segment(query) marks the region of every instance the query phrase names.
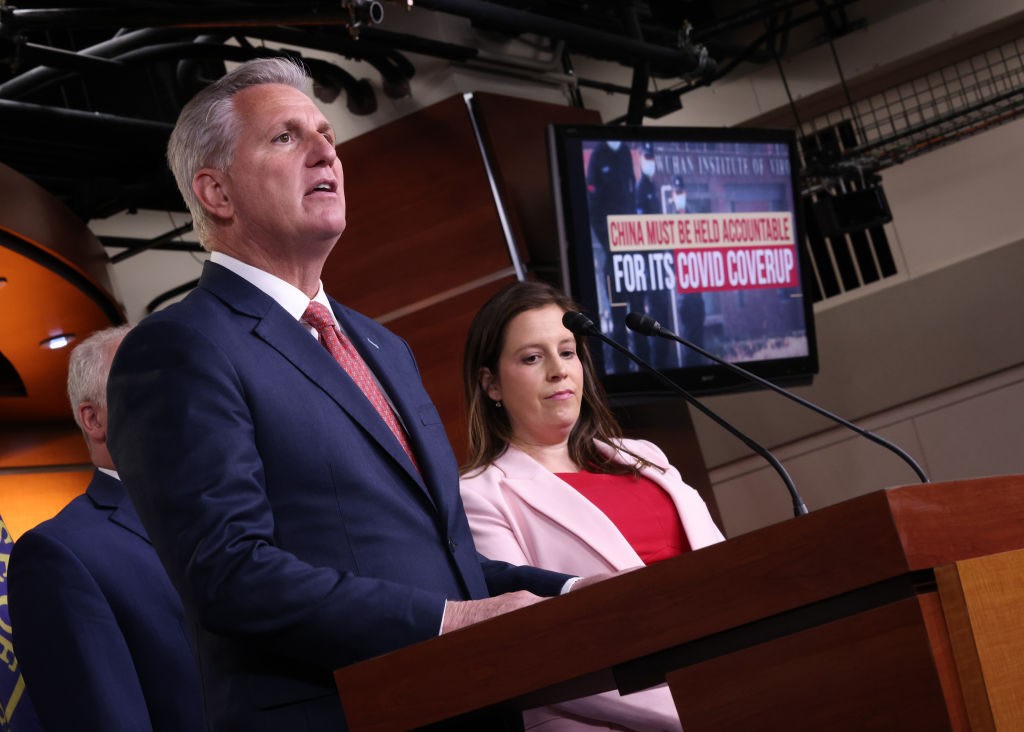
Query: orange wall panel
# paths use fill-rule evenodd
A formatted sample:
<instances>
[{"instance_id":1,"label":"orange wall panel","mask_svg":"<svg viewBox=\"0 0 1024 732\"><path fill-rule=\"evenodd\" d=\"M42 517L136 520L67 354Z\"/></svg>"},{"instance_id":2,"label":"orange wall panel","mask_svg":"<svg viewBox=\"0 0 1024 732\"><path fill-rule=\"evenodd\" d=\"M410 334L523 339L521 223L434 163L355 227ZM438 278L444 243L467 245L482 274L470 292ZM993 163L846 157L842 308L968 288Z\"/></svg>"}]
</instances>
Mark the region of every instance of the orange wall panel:
<instances>
[{"instance_id":1,"label":"orange wall panel","mask_svg":"<svg viewBox=\"0 0 1024 732\"><path fill-rule=\"evenodd\" d=\"M55 472L5 473L0 475L0 513L13 539L17 540L21 535L41 522L52 517L74 498L84 492L91 478L93 471L91 467Z\"/></svg>"},{"instance_id":2,"label":"orange wall panel","mask_svg":"<svg viewBox=\"0 0 1024 732\"><path fill-rule=\"evenodd\" d=\"M82 434L69 416L66 423L41 427L0 428L0 470L11 470L49 466L90 465L91 461Z\"/></svg>"}]
</instances>

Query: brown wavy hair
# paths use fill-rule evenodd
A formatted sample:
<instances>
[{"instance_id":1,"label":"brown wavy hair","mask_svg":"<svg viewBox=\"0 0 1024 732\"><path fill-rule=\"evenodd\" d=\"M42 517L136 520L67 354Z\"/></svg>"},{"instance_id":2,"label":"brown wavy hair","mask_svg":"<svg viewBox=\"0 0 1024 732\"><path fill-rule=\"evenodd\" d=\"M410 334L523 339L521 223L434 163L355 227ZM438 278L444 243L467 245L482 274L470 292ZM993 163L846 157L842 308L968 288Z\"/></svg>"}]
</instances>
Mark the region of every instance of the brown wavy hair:
<instances>
[{"instance_id":1,"label":"brown wavy hair","mask_svg":"<svg viewBox=\"0 0 1024 732\"><path fill-rule=\"evenodd\" d=\"M580 310L571 298L549 284L533 281L522 281L510 284L494 295L477 313L470 326L463 357L463 383L468 425L468 460L461 469L462 474L485 468L503 453L514 437L506 410L499 408L487 396L480 382L481 369L486 368L497 375L499 358L503 349L508 325L512 319L521 313L554 304L566 312ZM583 369L583 386L580 415L569 436L568 445L570 457L578 465L594 472L614 474L634 474L650 463L620 446L622 431L606 402L606 397L595 370L586 339L576 335L576 350ZM630 463L617 462L602 454L595 445L595 440L619 447L620 451L635 459Z\"/></svg>"}]
</instances>

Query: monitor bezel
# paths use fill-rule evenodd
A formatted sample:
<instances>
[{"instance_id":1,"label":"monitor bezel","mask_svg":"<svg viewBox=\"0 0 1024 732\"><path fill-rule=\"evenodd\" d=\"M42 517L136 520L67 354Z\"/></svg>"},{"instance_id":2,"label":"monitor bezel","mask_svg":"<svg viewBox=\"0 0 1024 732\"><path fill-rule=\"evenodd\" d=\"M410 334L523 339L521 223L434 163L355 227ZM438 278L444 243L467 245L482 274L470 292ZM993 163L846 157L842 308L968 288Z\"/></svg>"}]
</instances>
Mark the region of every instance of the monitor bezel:
<instances>
[{"instance_id":1,"label":"monitor bezel","mask_svg":"<svg viewBox=\"0 0 1024 732\"><path fill-rule=\"evenodd\" d=\"M818 352L810 280L814 276L804 242L804 214L799 185L800 160L795 131L783 129L727 127L624 126L553 124L548 126L548 150L559 242L559 251L563 289L572 296L589 316L595 316L598 303L592 256L586 194L586 174L582 164L582 146L584 142L618 140L634 146L647 142L767 143L785 145L789 155L795 237L808 353L804 356L736 362L741 367L776 384L790 386L810 383L818 370ZM718 363L704 366L683 366L661 370L672 382L692 393L713 394L762 387ZM629 400L662 394L670 391L658 376L643 369L635 373L607 373L601 347L593 342L590 350L604 389L613 400Z\"/></svg>"}]
</instances>

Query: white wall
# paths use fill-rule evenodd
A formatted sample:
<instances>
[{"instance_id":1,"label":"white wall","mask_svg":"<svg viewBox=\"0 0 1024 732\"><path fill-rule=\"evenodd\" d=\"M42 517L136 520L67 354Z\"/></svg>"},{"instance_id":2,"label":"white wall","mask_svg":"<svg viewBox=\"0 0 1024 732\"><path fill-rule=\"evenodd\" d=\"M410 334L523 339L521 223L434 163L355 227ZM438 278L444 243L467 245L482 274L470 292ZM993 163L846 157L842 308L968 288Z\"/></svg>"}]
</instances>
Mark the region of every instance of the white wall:
<instances>
[{"instance_id":1,"label":"white wall","mask_svg":"<svg viewBox=\"0 0 1024 732\"><path fill-rule=\"evenodd\" d=\"M937 150L885 171L883 179L894 217L892 228L903 256L907 276L916 277L983 252L1024 239L1024 222L1020 178L1021 167L1024 163L1024 121L1018 120Z\"/></svg>"},{"instance_id":2,"label":"white wall","mask_svg":"<svg viewBox=\"0 0 1024 732\"><path fill-rule=\"evenodd\" d=\"M860 421L860 425L897 444L912 454L933 481L950 480L1024 472L1021 438L1024 433L1024 368L1017 367L934 395ZM913 471L890 452L839 427L775 449L774 453L784 465L811 511L875 489L917 482ZM793 516L786 488L777 474L758 457L735 461L711 472L726 533L731 537Z\"/></svg>"},{"instance_id":3,"label":"white wall","mask_svg":"<svg viewBox=\"0 0 1024 732\"><path fill-rule=\"evenodd\" d=\"M795 389L799 394L897 443L914 457L933 481L1024 471L1024 290L1017 282L1024 267L1024 244L1022 240L818 313L821 371L812 386ZM711 398L706 403L770 448L784 464L811 511L875 489L917 482L913 471L892 453L772 394L760 393ZM732 438L698 415L694 419L728 536L791 517L789 498L779 477Z\"/></svg>"}]
</instances>

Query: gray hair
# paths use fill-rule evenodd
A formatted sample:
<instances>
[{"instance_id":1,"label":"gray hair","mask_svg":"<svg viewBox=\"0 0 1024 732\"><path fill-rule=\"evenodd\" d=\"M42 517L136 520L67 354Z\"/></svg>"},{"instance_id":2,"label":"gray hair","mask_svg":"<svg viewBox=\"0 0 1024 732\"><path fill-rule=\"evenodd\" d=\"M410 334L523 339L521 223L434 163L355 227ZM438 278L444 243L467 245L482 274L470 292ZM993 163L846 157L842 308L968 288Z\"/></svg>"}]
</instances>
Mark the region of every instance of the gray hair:
<instances>
[{"instance_id":1,"label":"gray hair","mask_svg":"<svg viewBox=\"0 0 1024 732\"><path fill-rule=\"evenodd\" d=\"M196 173L204 167L226 170L232 162L237 125L233 96L246 88L266 84L283 84L307 93L309 79L304 68L299 63L287 58L276 57L255 59L245 62L199 92L183 107L168 143L167 160L178 187L192 216L196 234L206 248L211 227L209 215L192 189L192 182Z\"/></svg>"},{"instance_id":2,"label":"gray hair","mask_svg":"<svg viewBox=\"0 0 1024 732\"><path fill-rule=\"evenodd\" d=\"M68 371L67 392L76 424L82 429L78 407L83 402L90 402L105 410L107 381L114 355L120 343L131 328L130 324L106 328L96 332L84 340L71 351Z\"/></svg>"}]
</instances>

